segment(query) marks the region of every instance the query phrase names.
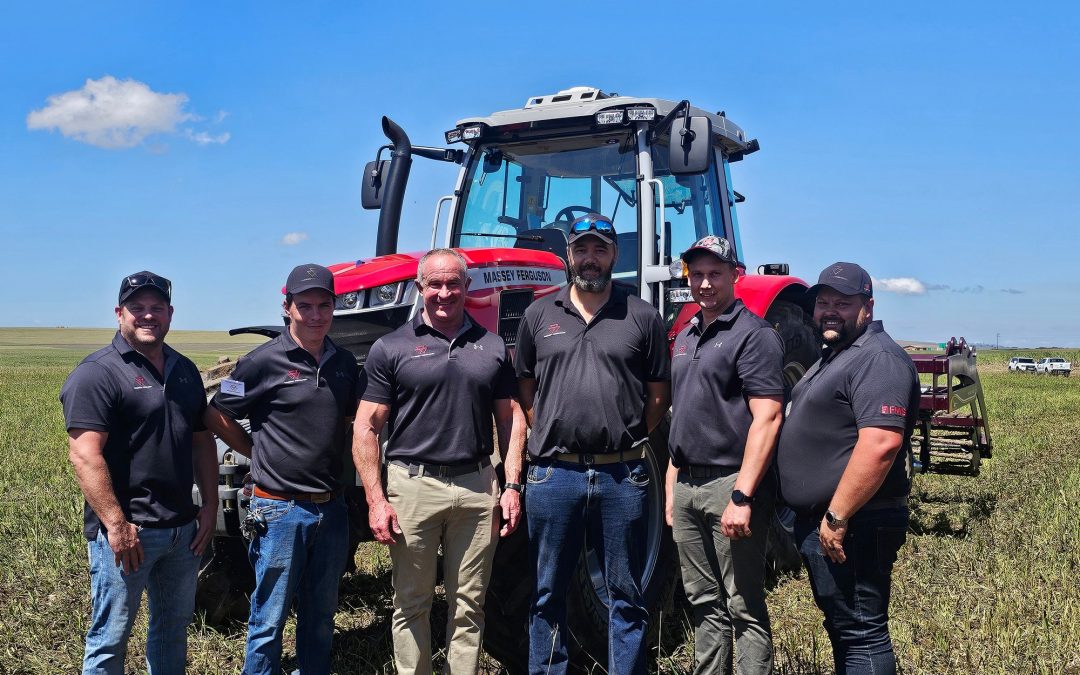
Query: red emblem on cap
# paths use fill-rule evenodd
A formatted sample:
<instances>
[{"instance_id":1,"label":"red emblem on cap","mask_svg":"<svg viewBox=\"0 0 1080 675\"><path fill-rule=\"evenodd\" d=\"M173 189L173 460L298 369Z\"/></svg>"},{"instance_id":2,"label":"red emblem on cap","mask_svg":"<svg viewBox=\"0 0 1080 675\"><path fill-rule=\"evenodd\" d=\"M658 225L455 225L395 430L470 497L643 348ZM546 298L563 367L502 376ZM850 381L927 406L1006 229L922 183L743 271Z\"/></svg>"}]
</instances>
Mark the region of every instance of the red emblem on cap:
<instances>
[{"instance_id":1,"label":"red emblem on cap","mask_svg":"<svg viewBox=\"0 0 1080 675\"><path fill-rule=\"evenodd\" d=\"M147 382L143 376L139 375L135 377L134 382L136 386L146 386Z\"/></svg>"},{"instance_id":2,"label":"red emblem on cap","mask_svg":"<svg viewBox=\"0 0 1080 675\"><path fill-rule=\"evenodd\" d=\"M293 380L300 379L300 369L292 369L287 372L288 377Z\"/></svg>"},{"instance_id":3,"label":"red emblem on cap","mask_svg":"<svg viewBox=\"0 0 1080 675\"><path fill-rule=\"evenodd\" d=\"M414 350L417 355L421 355L426 353L428 349L426 345L421 344L415 346Z\"/></svg>"}]
</instances>

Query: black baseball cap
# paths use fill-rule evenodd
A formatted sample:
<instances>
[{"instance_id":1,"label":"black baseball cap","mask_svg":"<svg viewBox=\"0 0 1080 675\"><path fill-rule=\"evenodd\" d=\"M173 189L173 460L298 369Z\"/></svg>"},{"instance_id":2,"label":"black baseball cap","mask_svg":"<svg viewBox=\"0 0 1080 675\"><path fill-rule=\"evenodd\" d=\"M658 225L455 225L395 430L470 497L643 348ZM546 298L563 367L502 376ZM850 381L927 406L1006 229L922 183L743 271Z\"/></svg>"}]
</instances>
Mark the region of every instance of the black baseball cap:
<instances>
[{"instance_id":1,"label":"black baseball cap","mask_svg":"<svg viewBox=\"0 0 1080 675\"><path fill-rule=\"evenodd\" d=\"M285 288L286 294L296 294L313 289L322 289L334 294L334 282L332 272L325 267L312 263L296 266L289 275Z\"/></svg>"},{"instance_id":2,"label":"black baseball cap","mask_svg":"<svg viewBox=\"0 0 1080 675\"><path fill-rule=\"evenodd\" d=\"M568 244L572 244L583 236L594 236L612 245L617 245L617 234L611 219L601 214L595 213L589 213L573 220L570 225L568 236Z\"/></svg>"},{"instance_id":3,"label":"black baseball cap","mask_svg":"<svg viewBox=\"0 0 1080 675\"><path fill-rule=\"evenodd\" d=\"M700 239L680 255L683 262L687 263L689 258L696 252L701 251L709 253L715 256L721 260L734 266L738 266L739 262L732 247L726 238L715 236L717 235L709 235Z\"/></svg>"},{"instance_id":4,"label":"black baseball cap","mask_svg":"<svg viewBox=\"0 0 1080 675\"><path fill-rule=\"evenodd\" d=\"M145 270L125 276L122 280L118 296L118 304L122 304L131 296L144 288L149 288L156 291L166 299L166 301L171 302L171 281L161 276Z\"/></svg>"},{"instance_id":5,"label":"black baseball cap","mask_svg":"<svg viewBox=\"0 0 1080 675\"><path fill-rule=\"evenodd\" d=\"M818 283L808 289L807 294L813 297L823 287L828 287L844 295L863 295L869 298L873 298L872 281L870 275L858 264L846 262L837 262L825 268L819 276Z\"/></svg>"}]
</instances>

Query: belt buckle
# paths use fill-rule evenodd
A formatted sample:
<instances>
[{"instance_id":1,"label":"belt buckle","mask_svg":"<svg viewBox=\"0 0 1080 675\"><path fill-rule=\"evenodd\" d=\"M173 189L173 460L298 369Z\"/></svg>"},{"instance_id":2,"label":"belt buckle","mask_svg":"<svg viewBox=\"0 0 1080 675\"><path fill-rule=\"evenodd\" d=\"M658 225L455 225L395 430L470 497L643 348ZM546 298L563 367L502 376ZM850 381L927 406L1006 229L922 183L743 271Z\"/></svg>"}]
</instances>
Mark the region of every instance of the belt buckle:
<instances>
[{"instance_id":1,"label":"belt buckle","mask_svg":"<svg viewBox=\"0 0 1080 675\"><path fill-rule=\"evenodd\" d=\"M451 477L450 471L451 467L443 465L438 467L438 477L443 478Z\"/></svg>"},{"instance_id":2,"label":"belt buckle","mask_svg":"<svg viewBox=\"0 0 1080 675\"><path fill-rule=\"evenodd\" d=\"M594 464L595 460L595 456L590 453L586 453L582 455L582 461L586 466L590 466Z\"/></svg>"}]
</instances>

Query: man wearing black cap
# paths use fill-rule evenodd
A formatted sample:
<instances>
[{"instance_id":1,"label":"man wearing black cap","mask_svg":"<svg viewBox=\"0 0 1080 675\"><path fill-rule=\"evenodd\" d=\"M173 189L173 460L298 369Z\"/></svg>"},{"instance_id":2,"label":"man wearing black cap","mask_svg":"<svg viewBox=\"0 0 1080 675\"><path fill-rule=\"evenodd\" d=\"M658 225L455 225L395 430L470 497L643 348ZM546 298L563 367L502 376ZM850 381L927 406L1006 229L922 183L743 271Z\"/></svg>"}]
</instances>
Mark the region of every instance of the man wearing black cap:
<instances>
[{"instance_id":1,"label":"man wearing black cap","mask_svg":"<svg viewBox=\"0 0 1080 675\"><path fill-rule=\"evenodd\" d=\"M286 331L242 357L206 411L207 426L239 453L251 457L254 490L249 509L253 534L248 553L256 574L256 587L251 602L244 674L280 673L282 631L295 597L297 615L296 650L301 673L329 673L338 584L348 556L348 523L342 488L350 451L349 425L357 405L359 371L353 355L327 338L334 310L333 274L325 267L309 264L296 267L287 278L284 308L289 322ZM251 436L235 421L244 417L251 419Z\"/></svg>"},{"instance_id":2,"label":"man wearing black cap","mask_svg":"<svg viewBox=\"0 0 1080 675\"><path fill-rule=\"evenodd\" d=\"M857 264L838 262L826 268L808 294L824 343L822 356L796 385L777 452L782 497L796 513L795 535L808 570L815 601L826 616L824 624L832 644L837 673L895 673L895 658L888 628L888 611L893 563L907 533L911 459L910 436L918 410L920 390L914 363L873 318L872 278Z\"/></svg>"},{"instance_id":3,"label":"man wearing black cap","mask_svg":"<svg viewBox=\"0 0 1080 675\"><path fill-rule=\"evenodd\" d=\"M648 435L667 411L669 396L669 363L665 328L655 308L610 281L617 254L617 237L611 220L595 213L577 218L570 226L568 252L572 283L555 294L534 302L525 312L518 334L516 364L522 405L533 431L527 446L532 459L525 494L531 564L536 572L536 586L531 609L529 670L533 673L565 673L567 668L566 598L587 532L600 561L609 595L609 673L644 673L648 614L642 596L646 496L650 478L642 458Z\"/></svg>"},{"instance_id":4,"label":"man wearing black cap","mask_svg":"<svg viewBox=\"0 0 1080 675\"><path fill-rule=\"evenodd\" d=\"M766 540L774 508L775 480L771 473L772 458L782 418L783 385L783 345L780 336L767 322L753 314L734 296L738 262L728 240L711 235L699 240L682 255L692 296L701 309L675 340L672 355L672 415L668 446L672 459L667 475L668 517L680 557L683 587L694 611L696 673L732 673L734 636L737 673L770 673L773 662L771 630L764 592Z\"/></svg>"},{"instance_id":5,"label":"man wearing black cap","mask_svg":"<svg viewBox=\"0 0 1080 675\"><path fill-rule=\"evenodd\" d=\"M69 456L84 496L84 534L88 541L93 610L84 655L84 673L123 673L127 642L145 588L149 597L149 625L146 650L147 669L154 673L184 673L186 661L186 630L193 616L198 562L213 533L216 515L217 465L213 439L202 423L206 399L196 365L164 343L173 316L170 281L145 270L123 278L115 312L120 327L111 344L85 358L69 376L60 393L69 439ZM207 498L198 510L191 501L193 480Z\"/></svg>"}]
</instances>

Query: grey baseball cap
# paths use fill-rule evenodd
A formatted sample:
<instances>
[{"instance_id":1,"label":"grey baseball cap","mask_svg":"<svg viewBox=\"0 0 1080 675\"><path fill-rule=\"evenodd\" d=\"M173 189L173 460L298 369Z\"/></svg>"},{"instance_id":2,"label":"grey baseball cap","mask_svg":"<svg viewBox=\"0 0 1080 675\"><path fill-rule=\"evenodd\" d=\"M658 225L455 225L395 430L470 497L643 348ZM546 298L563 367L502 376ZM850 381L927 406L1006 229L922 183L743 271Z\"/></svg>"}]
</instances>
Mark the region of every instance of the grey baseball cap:
<instances>
[{"instance_id":1,"label":"grey baseball cap","mask_svg":"<svg viewBox=\"0 0 1080 675\"><path fill-rule=\"evenodd\" d=\"M844 295L863 295L869 298L873 297L872 281L870 275L858 264L847 262L838 262L826 267L819 276L818 283L808 289L807 294L814 295L823 287L829 287Z\"/></svg>"},{"instance_id":2,"label":"grey baseball cap","mask_svg":"<svg viewBox=\"0 0 1080 675\"><path fill-rule=\"evenodd\" d=\"M334 294L334 281L332 272L325 267L312 263L296 266L289 275L285 288L286 294L295 294L314 289L322 289Z\"/></svg>"}]
</instances>

